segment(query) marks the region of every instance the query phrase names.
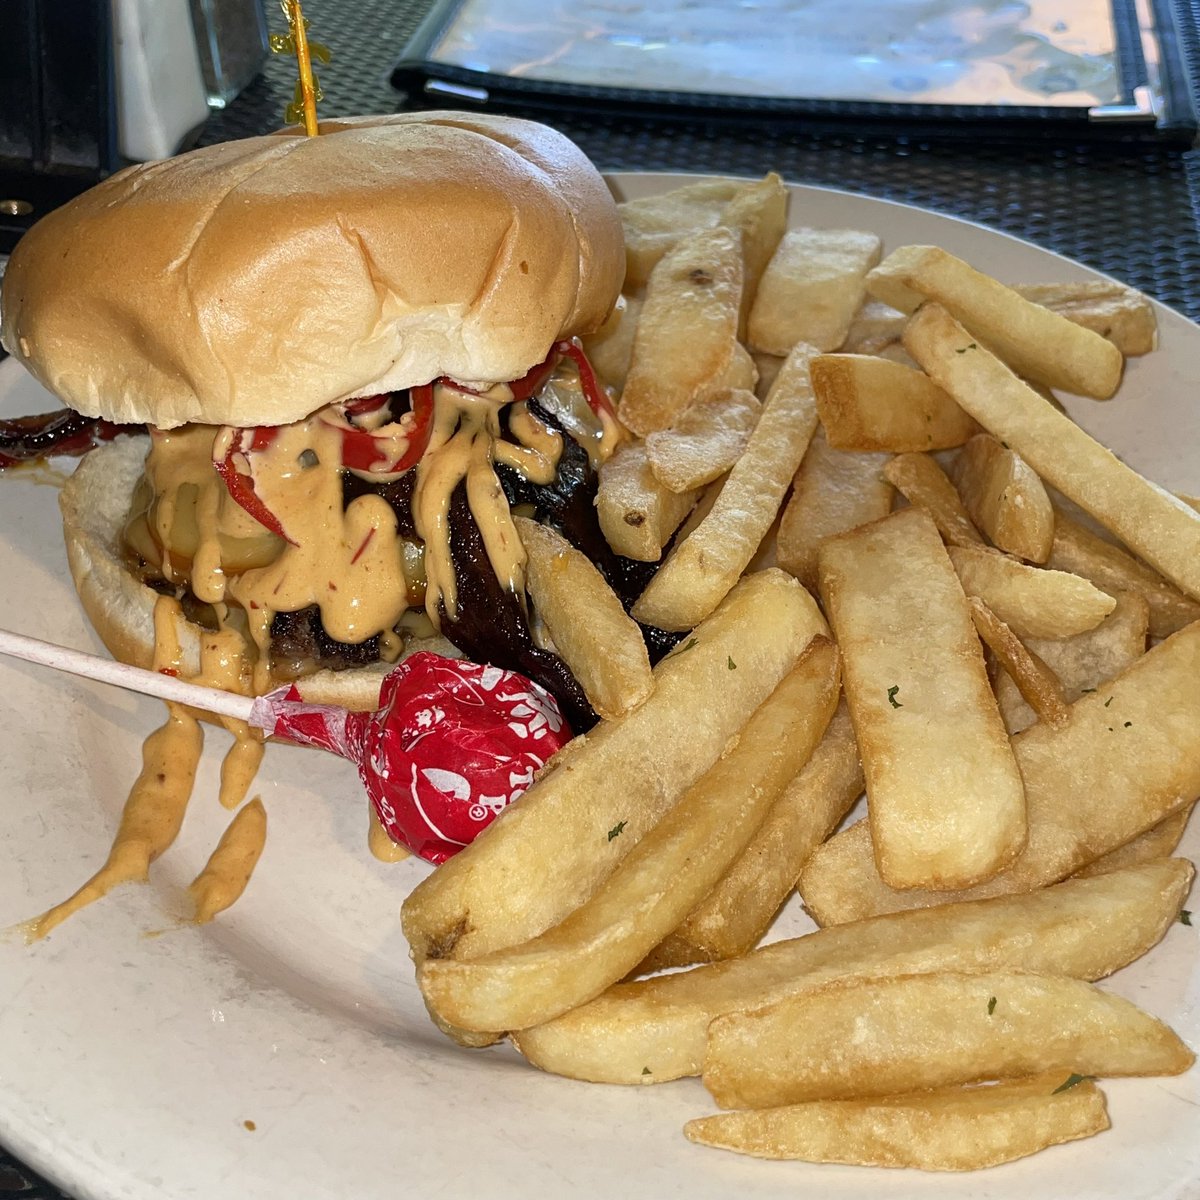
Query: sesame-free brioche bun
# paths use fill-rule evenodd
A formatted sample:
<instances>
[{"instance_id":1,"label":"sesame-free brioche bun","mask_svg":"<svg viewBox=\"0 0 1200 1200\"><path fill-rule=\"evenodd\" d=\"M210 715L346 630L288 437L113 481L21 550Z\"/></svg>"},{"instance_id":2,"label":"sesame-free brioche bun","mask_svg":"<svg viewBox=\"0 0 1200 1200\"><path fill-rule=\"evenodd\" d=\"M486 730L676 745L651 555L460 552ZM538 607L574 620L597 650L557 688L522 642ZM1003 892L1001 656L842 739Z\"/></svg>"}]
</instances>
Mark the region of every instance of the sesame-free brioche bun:
<instances>
[{"instance_id":1,"label":"sesame-free brioche bun","mask_svg":"<svg viewBox=\"0 0 1200 1200\"><path fill-rule=\"evenodd\" d=\"M3 283L0 340L42 383L82 414L167 428L190 422L247 426L288 424L338 400L423 384L443 375L468 384L516 379L545 358L555 340L599 327L617 297L624 272L623 240L615 205L601 177L574 143L543 125L503 117L431 112L327 121L312 139L292 131L221 144L122 171L35 223L13 252Z\"/></svg>"},{"instance_id":2,"label":"sesame-free brioche bun","mask_svg":"<svg viewBox=\"0 0 1200 1200\"><path fill-rule=\"evenodd\" d=\"M140 580L121 541L133 490L142 472L149 439L141 436L123 438L90 451L65 483L59 498L71 576L89 621L114 658L146 669L152 665L155 642L154 609L160 594ZM372 710L378 705L381 682L394 665L381 662L343 670L321 670L296 682L305 698L315 703L336 704L352 710ZM173 625L183 675L195 677L200 671L201 642L207 631L180 615ZM455 658L459 652L443 637L434 637L411 642L406 653L426 650Z\"/></svg>"}]
</instances>

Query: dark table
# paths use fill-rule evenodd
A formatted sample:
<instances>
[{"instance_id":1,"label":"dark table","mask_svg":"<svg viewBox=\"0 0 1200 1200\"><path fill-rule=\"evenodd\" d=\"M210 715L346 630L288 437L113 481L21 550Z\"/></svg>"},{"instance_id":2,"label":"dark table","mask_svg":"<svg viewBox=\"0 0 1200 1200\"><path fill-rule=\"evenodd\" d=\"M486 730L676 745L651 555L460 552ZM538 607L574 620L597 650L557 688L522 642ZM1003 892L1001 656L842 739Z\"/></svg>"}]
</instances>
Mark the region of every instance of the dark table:
<instances>
[{"instance_id":1,"label":"dark table","mask_svg":"<svg viewBox=\"0 0 1200 1200\"><path fill-rule=\"evenodd\" d=\"M830 186L931 208L982 223L1029 240L1122 279L1200 321L1200 152L1165 146L1046 142L1002 145L960 140L947 141L762 124L737 126L718 120L662 121L570 115L551 121L576 141L602 170L672 171L758 175L774 169L791 182ZM404 109L406 98L389 87L388 71L429 6L428 0L305 0L314 35L335 49L333 64L321 70L324 116ZM265 132L279 124L296 79L292 60L279 58L229 107L211 118L200 140L209 143ZM10 1195L26 1200L61 1200L63 1193L0 1150L0 1198ZM1200 82L1200 0L1176 0L1180 36L1194 80ZM547 121L546 113L518 113Z\"/></svg>"}]
</instances>

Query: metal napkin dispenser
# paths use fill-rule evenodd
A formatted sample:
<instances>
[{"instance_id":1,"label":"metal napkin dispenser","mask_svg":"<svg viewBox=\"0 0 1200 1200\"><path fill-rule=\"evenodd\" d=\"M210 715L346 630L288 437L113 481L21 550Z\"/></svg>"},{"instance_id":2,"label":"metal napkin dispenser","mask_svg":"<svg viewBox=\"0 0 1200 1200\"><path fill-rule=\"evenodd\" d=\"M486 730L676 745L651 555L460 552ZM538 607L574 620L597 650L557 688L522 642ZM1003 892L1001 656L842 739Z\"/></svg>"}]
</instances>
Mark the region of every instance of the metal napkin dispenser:
<instances>
[{"instance_id":1,"label":"metal napkin dispenser","mask_svg":"<svg viewBox=\"0 0 1200 1200\"><path fill-rule=\"evenodd\" d=\"M212 107L221 107L258 72L267 53L267 30L262 0L0 0L0 255L6 253L33 220L128 162L166 157L193 143Z\"/></svg>"},{"instance_id":2,"label":"metal napkin dispenser","mask_svg":"<svg viewBox=\"0 0 1200 1200\"><path fill-rule=\"evenodd\" d=\"M3 0L3 34L0 38L0 254L8 251L35 218L98 181L119 166L111 27L108 0Z\"/></svg>"}]
</instances>

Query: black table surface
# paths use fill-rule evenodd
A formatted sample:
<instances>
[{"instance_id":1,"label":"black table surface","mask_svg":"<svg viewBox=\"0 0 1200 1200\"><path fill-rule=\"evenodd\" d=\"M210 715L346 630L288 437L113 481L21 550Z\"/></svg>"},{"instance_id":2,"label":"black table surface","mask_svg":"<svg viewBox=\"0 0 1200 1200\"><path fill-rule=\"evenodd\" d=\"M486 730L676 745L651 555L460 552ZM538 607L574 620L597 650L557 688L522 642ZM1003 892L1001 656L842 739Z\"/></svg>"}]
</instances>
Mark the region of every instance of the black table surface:
<instances>
[{"instance_id":1,"label":"black table surface","mask_svg":"<svg viewBox=\"0 0 1200 1200\"><path fill-rule=\"evenodd\" d=\"M553 123L578 142L602 170L673 171L754 176L775 169L791 182L828 186L913 204L970 219L1029 240L1130 283L1197 321L1200 317L1200 152L1168 146L1026 141L1012 144L856 134L853 130L818 130L802 123L735 125L716 119L654 121L628 116L548 116L544 111L523 113ZM334 61L320 71L324 90L323 116L405 109L407 99L389 86L389 71L430 4L425 0L305 0L314 36L334 47ZM200 137L203 144L256 134L278 126L294 85L294 64L282 57L269 61L263 75L226 109L211 118ZM8 1194L26 1200L59 1200L64 1194L0 1149L0 1200ZM1200 0L1178 0L1178 29L1193 80L1200 81Z\"/></svg>"}]
</instances>

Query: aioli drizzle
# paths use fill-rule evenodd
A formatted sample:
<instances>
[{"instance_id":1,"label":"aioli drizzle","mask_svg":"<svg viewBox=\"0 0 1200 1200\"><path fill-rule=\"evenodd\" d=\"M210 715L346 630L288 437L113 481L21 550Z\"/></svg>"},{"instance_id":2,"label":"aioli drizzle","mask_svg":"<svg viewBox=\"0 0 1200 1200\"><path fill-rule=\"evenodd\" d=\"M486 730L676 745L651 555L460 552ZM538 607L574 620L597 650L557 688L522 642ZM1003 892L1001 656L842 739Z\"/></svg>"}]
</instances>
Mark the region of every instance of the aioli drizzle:
<instances>
[{"instance_id":1,"label":"aioli drizzle","mask_svg":"<svg viewBox=\"0 0 1200 1200\"><path fill-rule=\"evenodd\" d=\"M168 704L169 720L147 738L143 748L143 768L125 804L117 833L105 865L73 895L27 924L27 941L40 940L76 912L104 896L116 886L126 882L147 882L149 866L171 845L179 831L190 795L202 747L202 735L197 720L177 705Z\"/></svg>"},{"instance_id":2,"label":"aioli drizzle","mask_svg":"<svg viewBox=\"0 0 1200 1200\"><path fill-rule=\"evenodd\" d=\"M368 801L369 822L368 833L368 847L370 852L377 860L388 863L400 862L412 855L406 846L394 841L383 827L372 804Z\"/></svg>"},{"instance_id":3,"label":"aioli drizzle","mask_svg":"<svg viewBox=\"0 0 1200 1200\"><path fill-rule=\"evenodd\" d=\"M194 924L204 924L229 907L243 894L264 848L267 829L267 815L261 799L256 797L240 809L220 839L206 866L189 887L188 891L195 903Z\"/></svg>"},{"instance_id":4,"label":"aioli drizzle","mask_svg":"<svg viewBox=\"0 0 1200 1200\"><path fill-rule=\"evenodd\" d=\"M204 741L200 722L186 707L168 703L168 720L143 743L143 768L129 793L107 860L100 870L72 895L24 926L27 941L39 940L76 913L124 882L147 882L150 867L176 840L190 799ZM262 852L266 830L266 813L258 799L241 808L223 835L207 865L189 889L196 902L196 922L209 920L240 897ZM199 681L232 690L245 691L244 641L233 629L205 635L201 643ZM236 738L222 765L221 801L227 807L236 807L246 794L264 750L261 738L243 722L223 721ZM154 612L155 638L153 669L179 673L182 656L175 623L182 618L178 602L169 597L158 597Z\"/></svg>"}]
</instances>

